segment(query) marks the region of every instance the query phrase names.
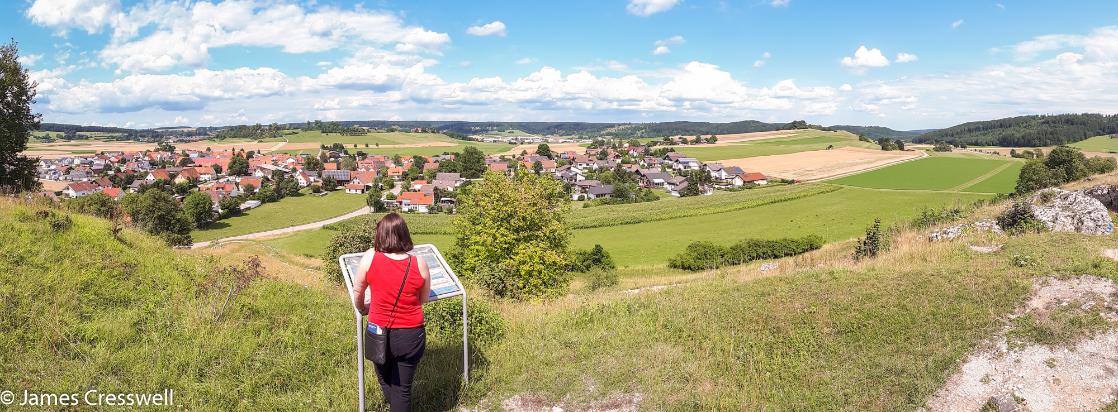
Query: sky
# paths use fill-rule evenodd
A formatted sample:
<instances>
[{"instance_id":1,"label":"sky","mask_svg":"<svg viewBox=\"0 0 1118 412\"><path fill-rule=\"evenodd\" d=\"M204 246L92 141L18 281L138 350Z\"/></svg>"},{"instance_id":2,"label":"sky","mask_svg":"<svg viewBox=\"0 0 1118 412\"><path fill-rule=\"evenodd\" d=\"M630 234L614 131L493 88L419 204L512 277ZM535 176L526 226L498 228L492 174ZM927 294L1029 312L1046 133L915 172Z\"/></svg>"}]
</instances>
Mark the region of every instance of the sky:
<instances>
[{"instance_id":1,"label":"sky","mask_svg":"<svg viewBox=\"0 0 1118 412\"><path fill-rule=\"evenodd\" d=\"M47 122L128 127L204 126L320 120L581 121L620 122L754 120L784 122L801 119L817 124L879 125L906 130L946 127L963 122L1029 114L1084 112L1118 113L1118 1L960 1L692 0L442 1L246 0L12 0L0 5L0 34L18 41L24 66L38 84L37 110Z\"/></svg>"}]
</instances>

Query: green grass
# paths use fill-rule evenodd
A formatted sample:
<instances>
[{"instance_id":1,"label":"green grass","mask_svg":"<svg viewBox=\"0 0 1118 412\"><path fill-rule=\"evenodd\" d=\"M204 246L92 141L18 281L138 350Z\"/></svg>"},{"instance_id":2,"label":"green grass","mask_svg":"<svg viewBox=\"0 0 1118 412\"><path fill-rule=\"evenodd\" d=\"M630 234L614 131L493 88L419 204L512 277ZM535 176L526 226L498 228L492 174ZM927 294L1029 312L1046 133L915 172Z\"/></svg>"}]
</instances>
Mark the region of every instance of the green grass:
<instances>
[{"instance_id":1,"label":"green grass","mask_svg":"<svg viewBox=\"0 0 1118 412\"><path fill-rule=\"evenodd\" d=\"M1118 140L1109 135L1102 136L1097 136L1078 142L1071 144L1070 146L1089 151L1106 152L1118 152Z\"/></svg>"},{"instance_id":2,"label":"green grass","mask_svg":"<svg viewBox=\"0 0 1118 412\"><path fill-rule=\"evenodd\" d=\"M491 143L460 141L455 141L456 146L418 147L380 148L371 147L369 148L360 147L356 148L349 147L349 151L358 150L373 154L377 154L391 156L397 155L406 156L418 155L428 157L448 153L460 152L468 146L476 147L484 153L491 154L503 152L515 146L502 143Z\"/></svg>"},{"instance_id":3,"label":"green grass","mask_svg":"<svg viewBox=\"0 0 1118 412\"><path fill-rule=\"evenodd\" d=\"M874 144L858 141L856 137L848 133L823 132L814 130L801 132L794 135L753 141L737 142L719 145L681 146L674 147L677 151L705 162L762 156L786 154L826 149L828 146L841 147L851 146L856 147L878 147Z\"/></svg>"},{"instance_id":4,"label":"green grass","mask_svg":"<svg viewBox=\"0 0 1118 412\"><path fill-rule=\"evenodd\" d=\"M819 234L829 241L844 240L858 235L878 216L888 223L911 219L926 207L968 205L989 195L975 194L885 191L842 187L822 184L777 187L680 199L667 199L647 203L576 209L570 217L573 245L578 248L589 248L599 243L610 252L619 266L660 266L692 241L707 240L729 244L745 238L777 238ZM274 241L279 248L311 256L321 255L330 238L329 230L313 230L297 233ZM453 234L449 215L410 215L405 217L418 233L440 235L440 240L452 246ZM371 225L377 216L364 216L345 223Z\"/></svg>"},{"instance_id":5,"label":"green grass","mask_svg":"<svg viewBox=\"0 0 1118 412\"><path fill-rule=\"evenodd\" d=\"M656 265L665 264L669 258L680 252L691 242L701 240L727 244L746 238L763 238L770 239L818 234L828 241L844 240L860 235L875 218L881 218L885 224L908 220L925 208L971 204L989 195L917 192L885 191L855 188L845 188L837 191L784 202L730 212L619 226L594 228L574 231L573 245L584 249L599 243L609 251L619 266Z\"/></svg>"},{"instance_id":6,"label":"green grass","mask_svg":"<svg viewBox=\"0 0 1118 412\"><path fill-rule=\"evenodd\" d=\"M986 179L962 190L966 192L991 193L1010 193L1014 192L1019 175L1024 165L1024 162L1013 162L1009 167Z\"/></svg>"},{"instance_id":7,"label":"green grass","mask_svg":"<svg viewBox=\"0 0 1118 412\"><path fill-rule=\"evenodd\" d=\"M284 198L278 202L268 203L237 216L220 220L211 224L208 228L191 232L194 241L198 242L288 227L323 220L348 213L365 206L365 195L348 194L343 191L335 191L326 196L317 196L309 194Z\"/></svg>"},{"instance_id":8,"label":"green grass","mask_svg":"<svg viewBox=\"0 0 1118 412\"><path fill-rule=\"evenodd\" d=\"M266 240L262 242L276 247L288 254L304 256L315 258L320 257L327 247L332 237L339 232L335 230L318 229ZM446 251L454 246L454 236L445 234L413 234L413 243L418 244L433 244L442 251Z\"/></svg>"},{"instance_id":9,"label":"green grass","mask_svg":"<svg viewBox=\"0 0 1118 412\"><path fill-rule=\"evenodd\" d=\"M907 162L830 181L833 183L850 186L884 189L915 190L960 190L968 186L982 182L971 182L1012 160L946 156L935 156ZM1000 188L1012 192L1012 185L1005 187L1008 176L997 176L996 183L982 187Z\"/></svg>"}]
</instances>

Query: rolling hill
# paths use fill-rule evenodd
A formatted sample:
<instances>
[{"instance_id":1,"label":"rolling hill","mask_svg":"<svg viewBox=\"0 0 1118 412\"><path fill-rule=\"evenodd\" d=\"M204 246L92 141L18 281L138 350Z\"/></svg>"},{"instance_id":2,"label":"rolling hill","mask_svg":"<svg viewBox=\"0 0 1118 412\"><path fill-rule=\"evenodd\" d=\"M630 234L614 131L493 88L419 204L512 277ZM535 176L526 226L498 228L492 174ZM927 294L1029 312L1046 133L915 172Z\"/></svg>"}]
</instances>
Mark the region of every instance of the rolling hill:
<instances>
[{"instance_id":1,"label":"rolling hill","mask_svg":"<svg viewBox=\"0 0 1118 412\"><path fill-rule=\"evenodd\" d=\"M943 141L958 145L1022 147L1039 147L1075 143L1096 136L1118 133L1118 115L1086 114L1063 114L1061 115L1045 115L1023 116L984 121L970 122L926 133L912 140L918 143L932 143L938 141Z\"/></svg>"}]
</instances>

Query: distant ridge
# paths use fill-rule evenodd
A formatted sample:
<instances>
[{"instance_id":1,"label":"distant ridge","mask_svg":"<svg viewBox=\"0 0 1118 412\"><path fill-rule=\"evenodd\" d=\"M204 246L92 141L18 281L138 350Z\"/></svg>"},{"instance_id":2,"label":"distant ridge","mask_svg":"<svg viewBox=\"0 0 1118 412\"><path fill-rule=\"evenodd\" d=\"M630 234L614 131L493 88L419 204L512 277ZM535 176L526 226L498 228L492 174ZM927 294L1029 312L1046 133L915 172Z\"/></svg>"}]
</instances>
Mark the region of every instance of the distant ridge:
<instances>
[{"instance_id":1,"label":"distant ridge","mask_svg":"<svg viewBox=\"0 0 1118 412\"><path fill-rule=\"evenodd\" d=\"M364 121L333 121L342 127L391 128L411 129L415 128L432 129L439 132L472 135L498 131L517 130L527 133L541 135L632 137L654 137L678 135L715 134L731 134L809 128L828 130L843 130L873 138L889 137L907 140L920 134L912 131L899 131L879 126L859 126L841 125L829 127L809 124L801 120L785 123L770 123L753 120L720 123L715 122L676 121L640 123L614 122L483 122L461 121L405 121L368 120ZM55 123L43 123L40 130L55 132L102 132L133 133L147 131L168 131L184 129L196 129L201 133L234 126L212 127L199 127L181 126L138 129L98 126L89 126ZM287 127L302 127L306 123L286 123Z\"/></svg>"},{"instance_id":2,"label":"distant ridge","mask_svg":"<svg viewBox=\"0 0 1118 412\"><path fill-rule=\"evenodd\" d=\"M986 146L1037 147L1074 143L1095 136L1118 133L1118 115L1088 114L1063 114L1059 115L1037 115L1013 117L986 121L969 122L944 129L929 132L914 139L917 143L927 143L942 141L958 145L962 144Z\"/></svg>"}]
</instances>

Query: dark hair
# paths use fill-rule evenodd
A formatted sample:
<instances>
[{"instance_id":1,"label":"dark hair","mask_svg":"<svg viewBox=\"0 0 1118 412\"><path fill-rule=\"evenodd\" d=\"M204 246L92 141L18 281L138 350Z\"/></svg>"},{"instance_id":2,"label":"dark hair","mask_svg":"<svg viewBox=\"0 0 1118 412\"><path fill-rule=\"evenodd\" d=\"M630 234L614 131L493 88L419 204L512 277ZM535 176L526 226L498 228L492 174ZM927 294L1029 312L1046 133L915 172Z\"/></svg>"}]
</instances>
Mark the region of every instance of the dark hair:
<instances>
[{"instance_id":1,"label":"dark hair","mask_svg":"<svg viewBox=\"0 0 1118 412\"><path fill-rule=\"evenodd\" d=\"M404 253L413 250L413 243L406 223L402 217L396 213L389 213L380 220L376 225L374 243L374 250L384 253Z\"/></svg>"}]
</instances>

